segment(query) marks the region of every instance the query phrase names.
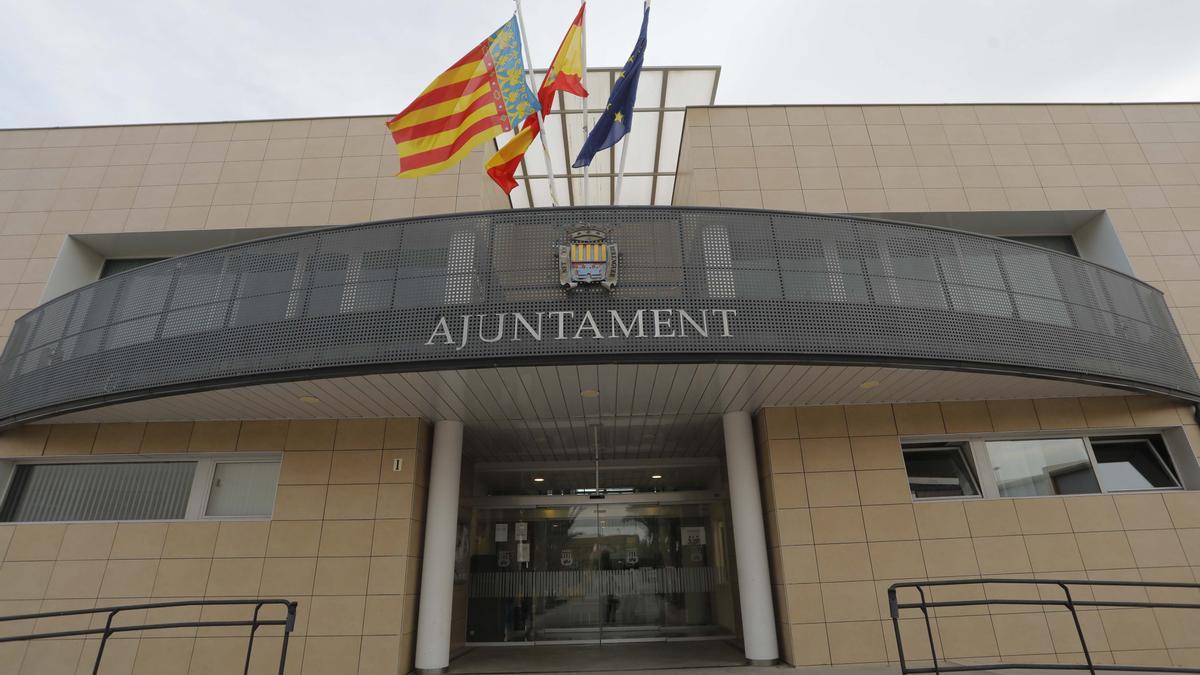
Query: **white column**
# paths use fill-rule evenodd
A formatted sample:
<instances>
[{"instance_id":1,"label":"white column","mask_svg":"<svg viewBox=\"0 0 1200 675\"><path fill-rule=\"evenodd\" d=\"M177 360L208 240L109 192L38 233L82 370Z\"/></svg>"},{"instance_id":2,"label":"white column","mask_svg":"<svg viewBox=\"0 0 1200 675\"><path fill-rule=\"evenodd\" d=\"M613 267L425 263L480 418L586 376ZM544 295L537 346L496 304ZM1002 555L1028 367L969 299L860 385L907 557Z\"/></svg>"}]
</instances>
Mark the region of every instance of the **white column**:
<instances>
[{"instance_id":1,"label":"white column","mask_svg":"<svg viewBox=\"0 0 1200 675\"><path fill-rule=\"evenodd\" d=\"M417 628L415 667L419 672L443 672L449 667L456 535L461 465L463 426L458 420L437 421L434 428L425 525L425 534Z\"/></svg>"},{"instance_id":2,"label":"white column","mask_svg":"<svg viewBox=\"0 0 1200 675\"><path fill-rule=\"evenodd\" d=\"M739 589L745 656L751 663L764 664L777 662L779 657L771 584L755 447L751 417L746 411L726 413L723 417L723 423Z\"/></svg>"}]
</instances>

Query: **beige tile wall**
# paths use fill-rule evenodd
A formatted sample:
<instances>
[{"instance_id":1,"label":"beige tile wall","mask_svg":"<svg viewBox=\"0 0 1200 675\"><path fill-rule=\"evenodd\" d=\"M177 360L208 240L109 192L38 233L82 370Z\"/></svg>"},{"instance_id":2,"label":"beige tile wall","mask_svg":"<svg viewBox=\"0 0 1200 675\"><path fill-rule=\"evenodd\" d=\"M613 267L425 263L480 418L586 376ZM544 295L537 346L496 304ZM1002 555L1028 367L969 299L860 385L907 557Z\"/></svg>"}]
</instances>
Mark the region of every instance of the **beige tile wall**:
<instances>
[{"instance_id":1,"label":"beige tile wall","mask_svg":"<svg viewBox=\"0 0 1200 675\"><path fill-rule=\"evenodd\" d=\"M1200 436L1188 406L1146 397L1059 399L763 409L757 419L781 650L787 662L797 665L838 665L895 662L896 650L885 591L895 581L983 576L1176 581L1193 582L1200 578L1200 492L1182 492L912 503L901 458L900 437L910 435L1128 427L1185 427L1194 449L1200 448ZM1069 614L1062 611L1003 607L990 614L983 608L943 610L934 627L940 655L958 660L1079 662L1082 656ZM1084 611L1085 634L1098 662L1200 665L1200 634L1193 629L1200 613L1142 610ZM923 621L909 617L902 622L907 657L920 660L929 656ZM1022 589L1013 596L1037 597ZM978 586L967 591L978 598ZM1143 592L1128 597L1146 599Z\"/></svg>"},{"instance_id":2,"label":"beige tile wall","mask_svg":"<svg viewBox=\"0 0 1200 675\"><path fill-rule=\"evenodd\" d=\"M1164 290L1195 362L1200 363L1200 169L1200 104L1104 105L769 106L692 108L687 111L674 204L764 208L821 212L905 212L1103 209L1110 215L1138 277Z\"/></svg>"},{"instance_id":3,"label":"beige tile wall","mask_svg":"<svg viewBox=\"0 0 1200 675\"><path fill-rule=\"evenodd\" d=\"M64 238L69 234L255 227L335 225L409 216L508 207L508 200L481 171L488 143L444 173L414 180L394 178L399 164L383 116L246 122L20 130L0 130L0 311L0 335L7 336L14 319L39 303L45 282Z\"/></svg>"},{"instance_id":4,"label":"beige tile wall","mask_svg":"<svg viewBox=\"0 0 1200 675\"><path fill-rule=\"evenodd\" d=\"M276 597L299 601L298 622L288 653L288 672L303 675L357 674L394 675L412 666L429 438L428 426L416 419L173 423L30 426L0 435L0 458L99 454L267 451L284 453L273 518L265 521L141 522L0 525L0 615L193 598ZM129 635L112 641L106 649L103 673L204 674L240 672L245 649L244 629L207 629L197 637L194 630ZM0 674L51 675L89 672L97 643L75 640L0 645ZM279 638L256 640L255 673L274 673L279 653ZM31 630L27 624L0 629L3 634ZM199 619L199 612L182 613L175 620ZM392 470L396 458L403 460L400 473ZM149 620L171 620L165 611ZM37 629L52 630L45 621Z\"/></svg>"},{"instance_id":5,"label":"beige tile wall","mask_svg":"<svg viewBox=\"0 0 1200 675\"><path fill-rule=\"evenodd\" d=\"M767 488L785 652L793 663L883 662L894 654L879 593L892 579L994 573L1194 578L1200 559L1198 510L1192 496L1100 497L913 506L899 471L898 434L1100 426L1192 422L1180 409L1141 398L1068 401L988 402L771 411L761 415ZM331 421L30 426L0 436L0 456L284 449L285 461L275 518L270 522L0 526L0 614L144 598L288 592L301 600L301 625L292 652L292 672L389 672L409 660L423 487L416 475L397 483L376 469L391 454L426 447L416 422ZM1200 354L1200 105L1138 105L693 108L688 112L674 202L838 212L1107 209L1139 276L1164 290L1193 356ZM485 152L474 152L458 171L413 181L395 180L396 158L380 117L233 123L0 131L0 336L38 300L62 240L71 233L329 224L507 206L480 169ZM1014 656L1011 643L1070 654L1056 617L1018 614L994 626L988 617L966 616L941 628L971 654ZM201 672L235 650L219 637L123 640L112 661L143 672ZM1188 640L1165 632L1142 654L1127 633L1108 616L1091 630L1112 658L1192 659ZM50 661L77 662L85 645L75 650L11 645L0 648L0 672L56 672ZM367 635L359 624L382 613L389 632ZM992 627L992 642L971 643L982 620ZM324 625L310 626L304 608L320 606ZM1048 643L1035 635L1044 625L1055 628ZM1076 569L1057 570L1058 560L1079 561ZM168 555L175 540L190 546ZM1162 557L1138 559L1141 549Z\"/></svg>"}]
</instances>

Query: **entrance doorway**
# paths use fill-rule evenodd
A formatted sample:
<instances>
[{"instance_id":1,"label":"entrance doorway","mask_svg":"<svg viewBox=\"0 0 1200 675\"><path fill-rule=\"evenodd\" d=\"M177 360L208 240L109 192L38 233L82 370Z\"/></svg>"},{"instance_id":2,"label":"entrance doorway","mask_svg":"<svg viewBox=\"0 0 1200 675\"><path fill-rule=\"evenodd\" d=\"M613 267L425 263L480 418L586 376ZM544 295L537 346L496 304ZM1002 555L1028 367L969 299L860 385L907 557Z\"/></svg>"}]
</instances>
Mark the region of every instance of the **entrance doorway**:
<instances>
[{"instance_id":1,"label":"entrance doorway","mask_svg":"<svg viewBox=\"0 0 1200 675\"><path fill-rule=\"evenodd\" d=\"M728 638L736 634L735 575L727 506L720 500L697 500L695 493L649 493L596 498L557 495L540 498L547 503L529 503L529 498L483 500L473 508L469 536L470 550L467 601L467 642L475 644L571 644Z\"/></svg>"}]
</instances>

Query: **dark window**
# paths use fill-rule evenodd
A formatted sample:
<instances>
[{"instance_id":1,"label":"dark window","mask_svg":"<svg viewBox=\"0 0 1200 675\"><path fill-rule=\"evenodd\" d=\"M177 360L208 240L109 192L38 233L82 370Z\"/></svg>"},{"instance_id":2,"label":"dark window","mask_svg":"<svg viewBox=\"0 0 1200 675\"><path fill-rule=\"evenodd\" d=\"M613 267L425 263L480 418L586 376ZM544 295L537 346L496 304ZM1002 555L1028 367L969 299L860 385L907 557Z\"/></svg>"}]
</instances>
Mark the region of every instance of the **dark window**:
<instances>
[{"instance_id":1,"label":"dark window","mask_svg":"<svg viewBox=\"0 0 1200 675\"><path fill-rule=\"evenodd\" d=\"M138 268L142 266L161 261L167 258L124 258L120 259L106 259L100 273L100 280L110 276Z\"/></svg>"},{"instance_id":2,"label":"dark window","mask_svg":"<svg viewBox=\"0 0 1200 675\"><path fill-rule=\"evenodd\" d=\"M20 465L16 467L0 519L8 522L184 519L196 466L196 462L111 462L113 463Z\"/></svg>"},{"instance_id":3,"label":"dark window","mask_svg":"<svg viewBox=\"0 0 1200 675\"><path fill-rule=\"evenodd\" d=\"M0 522L110 521L127 520L174 520L213 517L225 518L270 517L273 506L279 470L279 461L253 459L226 461L199 459L195 461L139 461L18 464L11 467L11 481L0 510Z\"/></svg>"},{"instance_id":4,"label":"dark window","mask_svg":"<svg viewBox=\"0 0 1200 675\"><path fill-rule=\"evenodd\" d=\"M979 496L978 483L964 446L955 444L916 444L904 446L903 453L911 493L914 499L973 496Z\"/></svg>"},{"instance_id":5,"label":"dark window","mask_svg":"<svg viewBox=\"0 0 1200 675\"><path fill-rule=\"evenodd\" d=\"M1005 237L1005 239L1036 246L1050 250L1068 254L1079 258L1079 252L1071 235L1043 235L1041 236L1015 236Z\"/></svg>"},{"instance_id":6,"label":"dark window","mask_svg":"<svg viewBox=\"0 0 1200 675\"><path fill-rule=\"evenodd\" d=\"M1105 489L1109 491L1139 490L1180 487L1163 440L1158 436L1137 436L1133 437L1112 437L1092 438L1091 443L1097 463L1097 472Z\"/></svg>"}]
</instances>

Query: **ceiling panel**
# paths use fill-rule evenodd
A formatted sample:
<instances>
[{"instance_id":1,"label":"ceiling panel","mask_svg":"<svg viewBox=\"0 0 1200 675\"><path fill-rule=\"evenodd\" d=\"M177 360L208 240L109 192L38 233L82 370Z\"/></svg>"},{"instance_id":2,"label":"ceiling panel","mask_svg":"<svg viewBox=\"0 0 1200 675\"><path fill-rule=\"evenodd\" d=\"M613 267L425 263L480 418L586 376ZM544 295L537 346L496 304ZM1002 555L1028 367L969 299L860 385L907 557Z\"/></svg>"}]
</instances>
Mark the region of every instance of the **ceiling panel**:
<instances>
[{"instance_id":1,"label":"ceiling panel","mask_svg":"<svg viewBox=\"0 0 1200 675\"><path fill-rule=\"evenodd\" d=\"M351 418L417 416L429 419L460 419L466 424L466 451L476 459L545 461L587 459L593 454L591 429L595 427L603 451L618 458L707 457L722 454L721 414L735 410L752 410L771 405L861 404L887 402L977 400L984 391L987 398L1034 398L1068 396L1121 395L1122 391L1083 384L1005 375L878 367L750 364L663 364L645 363L497 368L380 374L229 388L112 405L50 418L45 423L249 419Z\"/></svg>"}]
</instances>

